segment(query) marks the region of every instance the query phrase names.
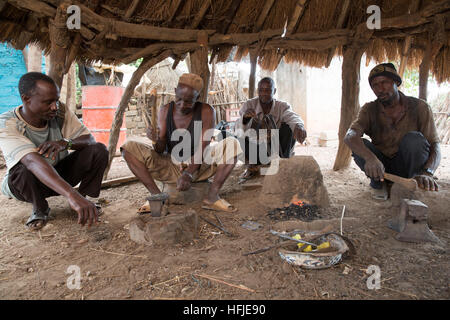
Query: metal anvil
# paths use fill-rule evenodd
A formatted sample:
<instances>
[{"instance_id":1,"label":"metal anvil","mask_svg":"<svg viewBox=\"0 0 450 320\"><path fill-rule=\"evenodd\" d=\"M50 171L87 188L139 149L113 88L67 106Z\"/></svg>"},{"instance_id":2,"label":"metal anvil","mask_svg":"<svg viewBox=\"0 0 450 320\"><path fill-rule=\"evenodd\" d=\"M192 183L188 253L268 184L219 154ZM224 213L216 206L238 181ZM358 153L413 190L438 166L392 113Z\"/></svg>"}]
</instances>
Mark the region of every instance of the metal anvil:
<instances>
[{"instance_id":1,"label":"metal anvil","mask_svg":"<svg viewBox=\"0 0 450 320\"><path fill-rule=\"evenodd\" d=\"M399 232L395 237L398 241L413 242L440 242L439 238L430 230L427 222L428 214L428 206L421 202L422 201L407 199L402 199L399 216L388 221L388 227L398 232Z\"/></svg>"}]
</instances>

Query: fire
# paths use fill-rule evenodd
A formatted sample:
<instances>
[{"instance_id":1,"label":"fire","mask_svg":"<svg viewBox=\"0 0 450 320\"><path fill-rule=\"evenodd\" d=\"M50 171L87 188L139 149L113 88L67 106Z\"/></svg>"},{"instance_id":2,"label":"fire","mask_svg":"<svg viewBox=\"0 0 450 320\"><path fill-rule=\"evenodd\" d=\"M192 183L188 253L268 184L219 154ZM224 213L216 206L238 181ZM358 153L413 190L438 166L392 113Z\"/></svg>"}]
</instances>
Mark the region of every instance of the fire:
<instances>
[{"instance_id":1,"label":"fire","mask_svg":"<svg viewBox=\"0 0 450 320\"><path fill-rule=\"evenodd\" d=\"M291 203L297 206L300 206L301 207L305 205L305 204L309 204L307 203L309 202L303 199L299 199L297 195L294 195L291 201Z\"/></svg>"},{"instance_id":2,"label":"fire","mask_svg":"<svg viewBox=\"0 0 450 320\"><path fill-rule=\"evenodd\" d=\"M295 201L297 202L293 202L291 203L297 206L300 206L301 207L305 205L306 203L302 201Z\"/></svg>"}]
</instances>

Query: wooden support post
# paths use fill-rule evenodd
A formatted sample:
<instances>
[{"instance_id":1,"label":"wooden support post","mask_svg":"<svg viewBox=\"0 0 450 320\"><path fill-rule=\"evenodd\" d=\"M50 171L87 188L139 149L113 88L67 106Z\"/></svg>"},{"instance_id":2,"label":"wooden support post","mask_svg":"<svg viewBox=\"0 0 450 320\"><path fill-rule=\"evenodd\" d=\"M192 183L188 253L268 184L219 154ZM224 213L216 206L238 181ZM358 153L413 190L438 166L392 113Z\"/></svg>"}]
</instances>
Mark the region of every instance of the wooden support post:
<instances>
[{"instance_id":1,"label":"wooden support post","mask_svg":"<svg viewBox=\"0 0 450 320\"><path fill-rule=\"evenodd\" d=\"M443 43L432 42L429 38L425 52L425 54L419 68L419 98L426 101L428 92L427 92L429 73L430 68L432 62L441 48Z\"/></svg>"},{"instance_id":2,"label":"wooden support post","mask_svg":"<svg viewBox=\"0 0 450 320\"><path fill-rule=\"evenodd\" d=\"M138 85L141 78L145 73L149 69L156 64L160 62L168 57L173 53L172 50L167 50L157 56L149 58L149 57L144 58L144 59L138 68L133 74L125 90L115 114L110 133L109 141L108 145L109 157L109 162L104 174L104 179L106 179L116 150L117 145L119 137L120 130L123 121L123 117L125 110L128 105L129 100L133 94L136 86Z\"/></svg>"},{"instance_id":3,"label":"wooden support post","mask_svg":"<svg viewBox=\"0 0 450 320\"><path fill-rule=\"evenodd\" d=\"M249 79L249 99L252 99L255 95L255 90L256 74L256 70L257 58L258 58L257 54L254 50L250 50L250 57L251 69Z\"/></svg>"},{"instance_id":4,"label":"wooden support post","mask_svg":"<svg viewBox=\"0 0 450 320\"><path fill-rule=\"evenodd\" d=\"M51 44L50 61L50 68L49 75L55 82L60 89L63 81L63 77L66 71L65 64L66 66L66 58L68 51L68 47L70 43L70 38L66 24L67 16L67 4L61 4L56 11L56 15L54 19L50 19L49 24L49 32Z\"/></svg>"},{"instance_id":5,"label":"wooden support post","mask_svg":"<svg viewBox=\"0 0 450 320\"><path fill-rule=\"evenodd\" d=\"M342 86L341 109L341 115L339 129L339 145L337 154L334 165L333 170L337 171L346 167L350 164L351 158L351 151L343 141L348 129L358 114L360 106L359 103L360 81L360 66L361 60L364 50L350 47L344 51L342 71Z\"/></svg>"},{"instance_id":6,"label":"wooden support post","mask_svg":"<svg viewBox=\"0 0 450 320\"><path fill-rule=\"evenodd\" d=\"M209 89L210 73L208 65L208 47L203 47L190 54L190 63L191 65L190 72L197 74L203 79L203 88L200 94L199 100L203 102L207 103Z\"/></svg>"}]
</instances>

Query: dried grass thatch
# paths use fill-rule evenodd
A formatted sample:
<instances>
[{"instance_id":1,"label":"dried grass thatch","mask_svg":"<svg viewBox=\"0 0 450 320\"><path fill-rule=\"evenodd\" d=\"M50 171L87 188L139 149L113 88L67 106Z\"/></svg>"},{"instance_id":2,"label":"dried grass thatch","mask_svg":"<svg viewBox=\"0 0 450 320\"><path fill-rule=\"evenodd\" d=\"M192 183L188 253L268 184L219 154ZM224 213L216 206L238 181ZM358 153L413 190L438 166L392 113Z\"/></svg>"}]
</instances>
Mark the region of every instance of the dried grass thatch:
<instances>
[{"instance_id":1,"label":"dried grass thatch","mask_svg":"<svg viewBox=\"0 0 450 320\"><path fill-rule=\"evenodd\" d=\"M96 61L114 64L126 62L138 52L150 45L164 44L163 48L157 47L144 54L151 57L161 54L163 50L173 50L174 57L179 57L184 53L195 49L195 39L185 41L191 44L184 49L176 49L175 44L180 42L169 38L159 40L129 36L123 36L112 27L116 21L132 23L141 26L151 26L182 29L209 30L210 38L224 34L241 34L272 30L281 30L286 26L294 26L287 36L330 31L337 28L350 31L348 37L352 37L358 25L364 24L368 16L366 10L369 5L380 5L383 19L388 19L408 14L412 0L351 0L348 12L342 16L343 3L347 0L306 0L304 8L298 17L294 16L299 0L242 0L194 0L178 1L156 0L140 1L133 12L129 11L133 0L112 0L100 1L82 0L73 2L82 4L106 20L98 21L97 25L106 24L108 29L101 33L94 24L88 25L82 30L82 41L76 53L76 60L85 63ZM423 58L429 36L443 44L430 68L439 83L450 79L450 68L448 64L450 17L448 0L419 0L419 11L427 16L425 20L414 26L390 27L374 32L368 44L366 55L368 59L372 59L380 62L390 60L399 61L404 40L409 35L413 38L408 61L409 67L417 67ZM50 21L62 0L0 0L0 41L5 41L20 49L29 43L36 42L48 53L51 46L49 33ZM310 66L322 67L328 64L330 54L342 54L346 44L342 44L323 49L307 49L300 44L287 46L282 45L288 41L279 35L260 38L256 34L251 43L220 38L219 43L210 44L210 48L219 62L227 60L234 46L239 46L235 59L239 59L244 56L250 46L259 49L259 63L262 68L274 70L284 55L287 62L294 61ZM69 48L78 32L70 31L67 45ZM270 40L280 41L279 47L270 46L266 47ZM271 5L266 17L262 17L266 3ZM342 25L338 27L339 18L343 18ZM204 15L199 14L206 4ZM433 5L437 5L432 11L428 10Z\"/></svg>"}]
</instances>

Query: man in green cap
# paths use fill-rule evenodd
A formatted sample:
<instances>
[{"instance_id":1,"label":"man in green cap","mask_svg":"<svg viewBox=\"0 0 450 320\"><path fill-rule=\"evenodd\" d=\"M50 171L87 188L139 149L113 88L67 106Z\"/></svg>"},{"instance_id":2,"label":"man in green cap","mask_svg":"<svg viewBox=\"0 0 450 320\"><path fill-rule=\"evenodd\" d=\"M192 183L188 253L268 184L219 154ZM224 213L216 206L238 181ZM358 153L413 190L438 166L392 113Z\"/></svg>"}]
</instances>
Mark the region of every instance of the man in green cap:
<instances>
[{"instance_id":1,"label":"man in green cap","mask_svg":"<svg viewBox=\"0 0 450 320\"><path fill-rule=\"evenodd\" d=\"M344 139L345 143L351 148L355 162L366 174L371 180L370 185L373 189L373 197L377 199L388 199L388 194L384 177L385 172L397 175L406 178L415 178L420 188L431 191L438 191L438 185L435 180L434 173L439 165L441 157L439 139L430 106L425 101L405 95L397 89L401 85L402 80L392 63L383 63L373 68L369 76L369 83L378 100L367 103L361 108L357 119L353 122ZM369 136L371 141L362 138L363 134Z\"/></svg>"}]
</instances>

